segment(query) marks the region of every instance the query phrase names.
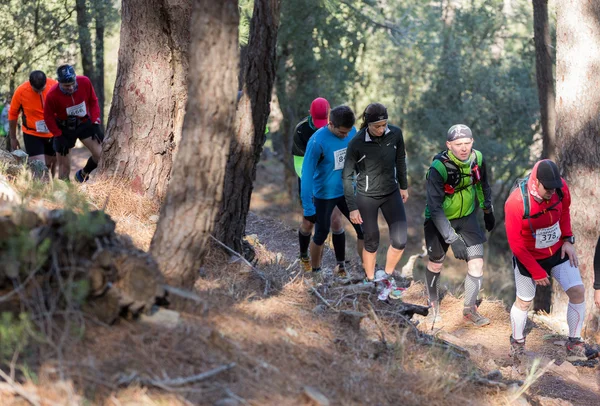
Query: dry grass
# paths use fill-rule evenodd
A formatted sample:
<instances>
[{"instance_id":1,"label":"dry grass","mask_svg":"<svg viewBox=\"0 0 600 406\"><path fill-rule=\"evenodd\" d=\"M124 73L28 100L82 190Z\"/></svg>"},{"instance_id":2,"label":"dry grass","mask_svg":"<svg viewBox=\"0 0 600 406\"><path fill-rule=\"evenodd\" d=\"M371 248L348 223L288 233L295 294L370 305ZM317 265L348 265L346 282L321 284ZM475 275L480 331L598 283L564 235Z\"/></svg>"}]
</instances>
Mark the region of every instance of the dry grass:
<instances>
[{"instance_id":1,"label":"dry grass","mask_svg":"<svg viewBox=\"0 0 600 406\"><path fill-rule=\"evenodd\" d=\"M133 192L124 181L120 181L113 178L106 179L96 178L93 182L89 182L80 186L80 190L87 195L90 201L96 208L104 210L117 224L116 232L129 235L137 247L143 250L148 251L152 237L156 228L156 219L152 216L158 216L160 207L157 202Z\"/></svg>"}]
</instances>

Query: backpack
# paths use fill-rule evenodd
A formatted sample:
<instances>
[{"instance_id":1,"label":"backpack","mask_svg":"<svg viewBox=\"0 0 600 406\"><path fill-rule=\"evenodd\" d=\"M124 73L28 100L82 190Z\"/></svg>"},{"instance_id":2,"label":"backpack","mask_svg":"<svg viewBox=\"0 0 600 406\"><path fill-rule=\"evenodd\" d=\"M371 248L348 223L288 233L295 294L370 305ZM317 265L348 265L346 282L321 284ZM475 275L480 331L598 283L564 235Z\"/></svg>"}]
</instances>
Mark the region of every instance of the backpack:
<instances>
[{"instance_id":1,"label":"backpack","mask_svg":"<svg viewBox=\"0 0 600 406\"><path fill-rule=\"evenodd\" d=\"M483 160L481 152L477 150L472 150L476 157L476 159L471 162L471 173L468 175L463 174L458 167L455 162L450 159L447 151L443 151L435 156L431 166L436 169L441 176L444 182L444 187L445 193L451 195L466 189L471 186L475 186L481 182L481 176L480 169ZM457 188L463 178L470 176L473 178L473 184L464 186Z\"/></svg>"},{"instance_id":2,"label":"backpack","mask_svg":"<svg viewBox=\"0 0 600 406\"><path fill-rule=\"evenodd\" d=\"M527 184L530 174L529 174L523 178L519 179L515 182L515 186L511 190L518 188L520 190L523 203L524 210L523 219L537 218L546 212L552 209L562 202L564 195L561 189L556 189L556 192L559 198L559 200L549 207L544 210L532 215L530 213L529 194L527 190Z\"/></svg>"}]
</instances>

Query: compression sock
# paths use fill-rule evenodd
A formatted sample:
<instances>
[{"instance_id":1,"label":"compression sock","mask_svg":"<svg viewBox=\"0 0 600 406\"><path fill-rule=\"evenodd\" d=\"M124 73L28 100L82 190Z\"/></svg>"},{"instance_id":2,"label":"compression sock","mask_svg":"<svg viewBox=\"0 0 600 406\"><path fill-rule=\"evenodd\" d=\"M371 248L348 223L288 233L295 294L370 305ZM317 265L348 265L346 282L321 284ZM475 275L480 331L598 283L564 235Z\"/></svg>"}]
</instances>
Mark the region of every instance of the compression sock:
<instances>
[{"instance_id":1,"label":"compression sock","mask_svg":"<svg viewBox=\"0 0 600 406\"><path fill-rule=\"evenodd\" d=\"M336 258L337 263L343 266L345 259L345 233L343 229L339 232L332 232L332 242Z\"/></svg>"},{"instance_id":2,"label":"compression sock","mask_svg":"<svg viewBox=\"0 0 600 406\"><path fill-rule=\"evenodd\" d=\"M439 273L435 273L431 271L427 267L426 272L426 281L430 304L431 303L439 301L439 280L441 272Z\"/></svg>"},{"instance_id":3,"label":"compression sock","mask_svg":"<svg viewBox=\"0 0 600 406\"><path fill-rule=\"evenodd\" d=\"M308 251L311 238L311 233L305 234L300 230L298 232L299 240L300 254L301 258L308 258Z\"/></svg>"},{"instance_id":4,"label":"compression sock","mask_svg":"<svg viewBox=\"0 0 600 406\"><path fill-rule=\"evenodd\" d=\"M567 316L567 321L569 329L569 337L573 337L577 338L581 337L581 332L586 310L585 302L578 304L568 303Z\"/></svg>"},{"instance_id":5,"label":"compression sock","mask_svg":"<svg viewBox=\"0 0 600 406\"><path fill-rule=\"evenodd\" d=\"M93 158L94 157L90 157L87 162L83 169L83 175L89 175L93 170L97 168L98 165Z\"/></svg>"},{"instance_id":6,"label":"compression sock","mask_svg":"<svg viewBox=\"0 0 600 406\"><path fill-rule=\"evenodd\" d=\"M524 331L527 320L527 311L520 310L514 303L510 312L511 325L512 331L512 338L518 341L524 340Z\"/></svg>"},{"instance_id":7,"label":"compression sock","mask_svg":"<svg viewBox=\"0 0 600 406\"><path fill-rule=\"evenodd\" d=\"M475 277L467 273L464 284L465 289L464 300L464 307L472 307L476 305L478 295L481 288L482 281L482 277Z\"/></svg>"}]
</instances>

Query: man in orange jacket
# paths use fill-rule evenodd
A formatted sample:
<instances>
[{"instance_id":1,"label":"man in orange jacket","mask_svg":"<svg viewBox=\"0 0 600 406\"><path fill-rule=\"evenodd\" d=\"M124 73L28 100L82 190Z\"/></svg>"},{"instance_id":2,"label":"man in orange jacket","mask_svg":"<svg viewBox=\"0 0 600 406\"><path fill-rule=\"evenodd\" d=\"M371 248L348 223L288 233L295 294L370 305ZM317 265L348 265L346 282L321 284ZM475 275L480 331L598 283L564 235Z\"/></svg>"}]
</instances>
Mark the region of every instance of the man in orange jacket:
<instances>
[{"instance_id":1,"label":"man in orange jacket","mask_svg":"<svg viewBox=\"0 0 600 406\"><path fill-rule=\"evenodd\" d=\"M18 87L13 95L8 116L9 124L9 136L12 149L17 149L21 147L16 134L18 117L22 112L22 127L25 149L29 156L30 161L38 160L43 161L54 176L56 164L56 153L53 147L53 135L49 130L44 120L44 107L47 93L52 86L57 83L54 79L47 78L44 72L37 70L30 73L29 80Z\"/></svg>"}]
</instances>

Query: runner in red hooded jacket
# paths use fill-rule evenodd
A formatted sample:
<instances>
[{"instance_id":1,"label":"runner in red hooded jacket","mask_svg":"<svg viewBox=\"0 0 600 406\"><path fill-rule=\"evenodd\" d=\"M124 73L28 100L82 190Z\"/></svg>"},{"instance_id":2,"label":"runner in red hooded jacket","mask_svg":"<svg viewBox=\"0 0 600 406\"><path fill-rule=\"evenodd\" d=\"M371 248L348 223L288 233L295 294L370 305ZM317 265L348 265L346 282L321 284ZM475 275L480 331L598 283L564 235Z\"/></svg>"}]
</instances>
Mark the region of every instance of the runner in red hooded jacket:
<instances>
[{"instance_id":1,"label":"runner in red hooded jacket","mask_svg":"<svg viewBox=\"0 0 600 406\"><path fill-rule=\"evenodd\" d=\"M551 276L558 282L569 297L567 320L569 328L569 338L566 344L567 354L572 359L580 359L585 357L585 348L581 338L581 331L585 315L585 301L584 288L578 266L578 261L574 244L575 240L571 228L570 211L571 197L567 184L561 177L555 163L549 160L538 161L524 184L512 191L505 204L505 223L508 242L514 256L513 261L516 291L516 300L511 309L511 354L517 362L524 353L525 338L524 330L527 319L527 312L534 297L537 285L549 286Z\"/></svg>"}]
</instances>

